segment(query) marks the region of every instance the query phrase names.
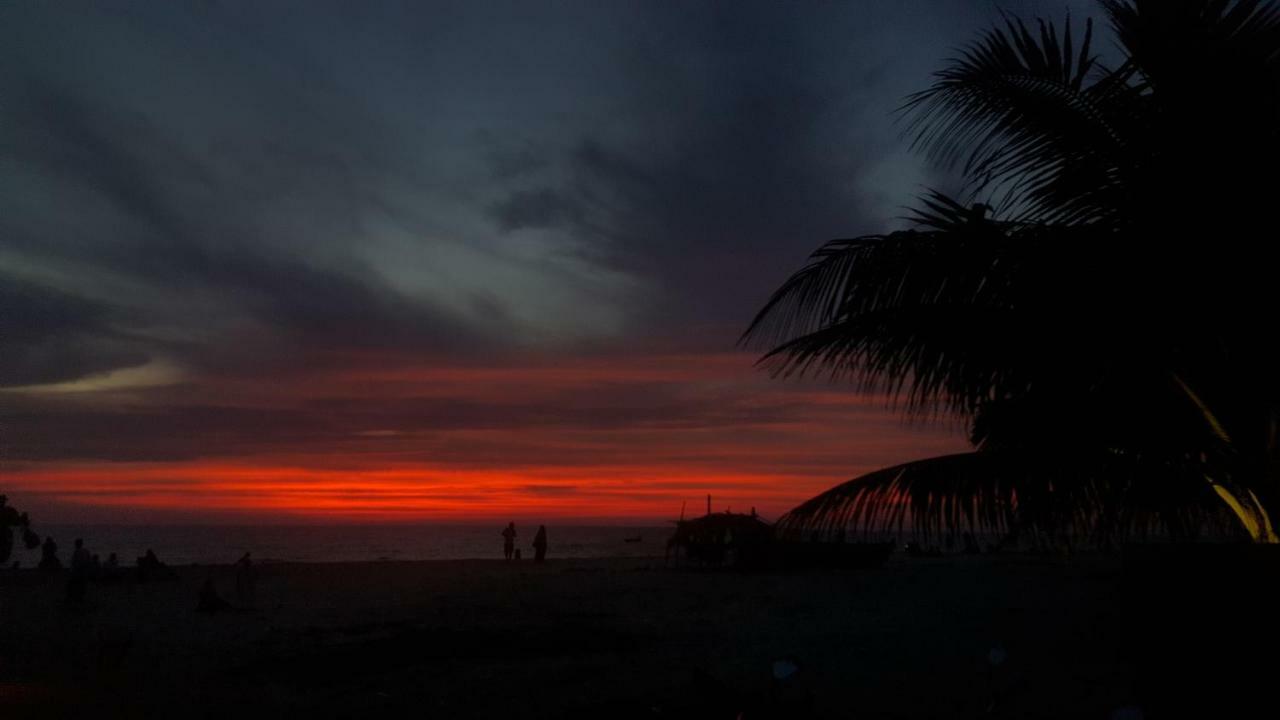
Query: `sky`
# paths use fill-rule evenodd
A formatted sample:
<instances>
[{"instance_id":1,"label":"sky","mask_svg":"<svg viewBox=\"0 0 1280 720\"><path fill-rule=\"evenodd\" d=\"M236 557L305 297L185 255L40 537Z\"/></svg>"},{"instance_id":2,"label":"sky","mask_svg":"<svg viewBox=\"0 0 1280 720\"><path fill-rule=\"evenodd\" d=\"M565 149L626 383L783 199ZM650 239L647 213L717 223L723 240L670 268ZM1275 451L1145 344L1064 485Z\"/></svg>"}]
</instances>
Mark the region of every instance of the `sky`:
<instances>
[{"instance_id":1,"label":"sky","mask_svg":"<svg viewBox=\"0 0 1280 720\"><path fill-rule=\"evenodd\" d=\"M892 111L1004 9L1027 16L1087 16L1088 3L952 0L825 3L509 2L211 2L0 3L0 493L46 522L311 522L529 519L623 521L671 519L683 505L778 514L828 487L875 468L967 447L957 423L908 423L881 398L826 379L771 379L737 339L773 289L826 239L893 230L916 194L953 181L911 154Z\"/></svg>"}]
</instances>

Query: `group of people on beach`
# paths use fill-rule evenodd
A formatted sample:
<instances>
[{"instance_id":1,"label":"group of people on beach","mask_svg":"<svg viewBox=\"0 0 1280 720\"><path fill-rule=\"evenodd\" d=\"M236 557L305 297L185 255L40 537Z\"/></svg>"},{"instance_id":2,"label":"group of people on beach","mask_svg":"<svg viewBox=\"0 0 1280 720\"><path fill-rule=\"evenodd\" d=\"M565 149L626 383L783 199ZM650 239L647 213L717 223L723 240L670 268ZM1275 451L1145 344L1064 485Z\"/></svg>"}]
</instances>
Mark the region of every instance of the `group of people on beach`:
<instances>
[{"instance_id":1,"label":"group of people on beach","mask_svg":"<svg viewBox=\"0 0 1280 720\"><path fill-rule=\"evenodd\" d=\"M66 597L69 602L78 604L84 602L90 582L109 582L123 579L127 573L120 567L116 552L110 553L105 563L87 549L82 538L76 538L70 564L70 575L66 588ZM246 552L236 563L236 606L218 596L211 575L201 588L196 609L205 612L215 612L254 605L256 576L250 553ZM176 579L177 575L170 567L161 561L151 548L136 560L136 581L141 582ZM50 535L41 546L41 559L37 569L47 571L63 570L56 541Z\"/></svg>"},{"instance_id":2,"label":"group of people on beach","mask_svg":"<svg viewBox=\"0 0 1280 720\"><path fill-rule=\"evenodd\" d=\"M513 520L502 532L504 543L503 549L505 560L509 561L521 559L520 550L515 548L515 541L517 534ZM545 560L547 548L547 533L545 525L540 525L532 544L535 554L534 561L540 563Z\"/></svg>"},{"instance_id":3,"label":"group of people on beach","mask_svg":"<svg viewBox=\"0 0 1280 720\"><path fill-rule=\"evenodd\" d=\"M91 581L101 583L118 581L126 577L127 571L120 566L117 553L111 552L104 562L98 554L90 552L83 538L76 538L70 561L70 575L66 588L67 600L74 603L82 602L87 594L88 586ZM136 559L136 577L139 582L160 579L170 579L174 576L172 570L160 560L152 549L148 549L145 554ZM52 536L46 536L41 546L41 558L37 566L40 571L51 572L63 570L64 566L58 554L58 544Z\"/></svg>"}]
</instances>

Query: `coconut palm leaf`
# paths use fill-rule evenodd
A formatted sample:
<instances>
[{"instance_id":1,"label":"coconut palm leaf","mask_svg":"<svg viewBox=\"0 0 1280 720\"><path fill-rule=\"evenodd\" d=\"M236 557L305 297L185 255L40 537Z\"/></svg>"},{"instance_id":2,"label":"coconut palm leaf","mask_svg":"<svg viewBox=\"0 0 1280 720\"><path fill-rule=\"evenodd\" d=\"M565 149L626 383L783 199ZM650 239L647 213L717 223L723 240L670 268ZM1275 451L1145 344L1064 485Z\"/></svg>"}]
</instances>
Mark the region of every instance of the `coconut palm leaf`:
<instances>
[{"instance_id":1,"label":"coconut palm leaf","mask_svg":"<svg viewBox=\"0 0 1280 720\"><path fill-rule=\"evenodd\" d=\"M1255 542L1272 544L1280 542L1280 537L1276 533L1266 506L1254 490L1240 483L1240 474L1247 480L1266 480L1271 478L1250 477L1251 473L1232 473L1238 465L1239 454L1223 422L1183 378L1175 376L1175 382L1200 413L1213 438L1218 441L1218 451L1215 456L1216 463L1206 468L1206 480L1217 494L1235 515L1241 525ZM1269 448L1265 455L1272 455L1275 448Z\"/></svg>"},{"instance_id":2,"label":"coconut palm leaf","mask_svg":"<svg viewBox=\"0 0 1280 720\"><path fill-rule=\"evenodd\" d=\"M779 375L808 372L819 366L834 375L849 375L906 399L907 406L918 409L935 404L954 409L969 408L1001 372L1001 350L1009 323L1008 281L1016 265L1016 250L1008 235L979 212L960 217L952 200L936 198L929 228L829 242L813 254L810 263L790 278L769 300L743 335L743 342L766 344L772 348L763 360Z\"/></svg>"},{"instance_id":3,"label":"coconut palm leaf","mask_svg":"<svg viewBox=\"0 0 1280 720\"><path fill-rule=\"evenodd\" d=\"M1035 34L1020 20L1007 17L1005 27L993 29L937 74L933 86L909 97L902 109L915 146L946 167L962 162L974 196L988 192L1002 196L996 209L1016 212L1017 219L1035 218L1047 222L1089 222L1107 218L1114 209L1113 195L1122 183L1128 137L1144 87L1131 82L1136 68L1127 64L1112 72L1101 68L1091 54L1092 22L1088 21L1080 44L1074 44L1069 20L1060 38L1056 25L1041 21Z\"/></svg>"},{"instance_id":4,"label":"coconut palm leaf","mask_svg":"<svg viewBox=\"0 0 1280 720\"><path fill-rule=\"evenodd\" d=\"M1261 0L1204 0L1173 2L1150 0L1102 0L1115 36L1148 92L1147 111L1132 137L1131 202L1126 205L1128 219L1153 233L1165 234L1168 229L1215 233L1224 244L1234 242L1263 229L1255 213L1270 202L1271 189L1255 180L1259 172L1270 172L1280 155L1280 6ZM1173 229L1162 225L1168 208L1183 205L1205 209L1198 215L1202 225L1189 227L1185 217Z\"/></svg>"},{"instance_id":5,"label":"coconut palm leaf","mask_svg":"<svg viewBox=\"0 0 1280 720\"><path fill-rule=\"evenodd\" d=\"M1007 19L936 73L934 85L908 99L902 110L914 146L945 165L961 166L969 185L960 200L930 193L913 210L913 230L829 242L775 292L748 327L742 341L766 346L763 362L780 376L819 371L855 378L862 388L885 390L910 412L948 411L970 419L977 453L892 468L852 481L797 508L783 523L801 529L917 527L935 533L968 525L989 530L1029 524L1104 537L1158 525L1174 535L1235 515L1255 538L1271 537L1270 518L1280 516L1280 358L1256 317L1274 308L1274 266L1261 242L1272 236L1272 185L1256 180L1280 165L1280 4L1260 0L1101 0L1124 57L1116 68L1105 67L1092 55L1093 27Z\"/></svg>"},{"instance_id":6,"label":"coconut palm leaf","mask_svg":"<svg viewBox=\"0 0 1280 720\"><path fill-rule=\"evenodd\" d=\"M1280 61L1280 7L1268 0L1200 0L1196 2L1169 2L1162 0L1100 0L1099 4L1107 15L1116 38L1128 57L1132 58L1146 81L1164 91L1171 84L1196 83L1211 79L1228 84L1244 79L1252 83L1258 79L1256 70L1273 72ZM1224 61L1232 66L1233 72L1225 75L1206 65ZM1189 64L1195 64L1204 72L1187 72ZM1255 66L1255 72L1248 72L1247 65Z\"/></svg>"},{"instance_id":7,"label":"coconut palm leaf","mask_svg":"<svg viewBox=\"0 0 1280 720\"><path fill-rule=\"evenodd\" d=\"M1106 297L1080 294L1075 279L1092 271L1088 266L1110 239L1090 227L1030 225L992 221L982 208L965 208L943 195L928 196L916 218L920 229L829 242L812 255L810 263L792 276L770 298L743 335L742 342L769 348L761 361L778 376L819 372L852 379L864 389L886 392L909 412L948 411L971 415L983 402L1024 393L1031 382L1051 376L1066 377L1061 366L1074 363L1073 381L1087 382L1089 366L1103 360L1081 360L1080 353L1092 350L1087 341L1072 349L1071 336L1081 324L1108 317Z\"/></svg>"},{"instance_id":8,"label":"coconut palm leaf","mask_svg":"<svg viewBox=\"0 0 1280 720\"><path fill-rule=\"evenodd\" d=\"M1227 507L1214 501L1212 488L1190 467L1182 467L1122 453L1098 452L1086 456L1076 452L1057 455L980 451L916 461L872 472L835 487L794 508L779 519L775 528L781 538L796 540L839 537L880 537L887 533L933 539L968 533L1008 536L1038 535L1056 541L1064 535L1103 546L1135 536L1156 533L1175 538L1190 537L1206 531L1230 536L1238 527Z\"/></svg>"}]
</instances>

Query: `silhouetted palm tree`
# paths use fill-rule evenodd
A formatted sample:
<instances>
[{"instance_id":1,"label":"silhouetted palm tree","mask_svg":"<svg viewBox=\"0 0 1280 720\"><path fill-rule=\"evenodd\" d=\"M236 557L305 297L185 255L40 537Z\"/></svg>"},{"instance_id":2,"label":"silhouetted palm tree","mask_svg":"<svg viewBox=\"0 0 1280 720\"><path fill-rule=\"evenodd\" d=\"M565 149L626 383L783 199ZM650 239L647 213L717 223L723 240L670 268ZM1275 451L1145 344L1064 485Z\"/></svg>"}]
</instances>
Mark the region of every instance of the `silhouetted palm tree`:
<instances>
[{"instance_id":1,"label":"silhouetted palm tree","mask_svg":"<svg viewBox=\"0 0 1280 720\"><path fill-rule=\"evenodd\" d=\"M33 549L40 544L39 536L32 531L27 513L20 513L14 508L7 504L8 500L6 495L0 493L0 566L7 564L14 546L14 530L20 533L19 537L27 549Z\"/></svg>"},{"instance_id":2,"label":"silhouetted palm tree","mask_svg":"<svg viewBox=\"0 0 1280 720\"><path fill-rule=\"evenodd\" d=\"M1103 0L1100 4L1118 43L1119 62L1107 66L1092 53L1092 21L1077 40L1070 25L1006 19L937 73L934 85L908 99L902 113L915 146L937 162L962 170L968 184L959 200L931 192L913 213L914 229L827 243L771 297L743 338L772 348L763 361L780 375L817 371L854 378L866 389L883 390L912 415L956 414L970 422L975 452L910 463L857 478L801 505L780 521L783 530L900 529L909 523L923 532L1038 529L1104 541L1122 533L1159 527L1184 537L1213 524L1240 525L1257 540L1275 540L1267 519L1280 509L1276 439L1280 405L1270 317L1275 305L1273 196L1280 157L1280 10L1262 0Z\"/></svg>"}]
</instances>

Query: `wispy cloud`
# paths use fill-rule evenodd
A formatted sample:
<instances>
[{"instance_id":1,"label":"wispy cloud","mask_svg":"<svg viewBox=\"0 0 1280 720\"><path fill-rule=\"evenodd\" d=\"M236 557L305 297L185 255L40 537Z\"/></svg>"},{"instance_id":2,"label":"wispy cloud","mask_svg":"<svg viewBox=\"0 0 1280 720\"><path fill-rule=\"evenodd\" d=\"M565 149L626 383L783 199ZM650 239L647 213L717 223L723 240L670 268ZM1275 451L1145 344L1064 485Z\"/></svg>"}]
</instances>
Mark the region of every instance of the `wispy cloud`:
<instances>
[{"instance_id":1,"label":"wispy cloud","mask_svg":"<svg viewBox=\"0 0 1280 720\"><path fill-rule=\"evenodd\" d=\"M0 9L0 372L0 460L11 482L60 508L118 502L157 507L189 503L240 513L258 492L266 508L322 508L272 484L287 470L312 479L334 508L415 512L474 503L560 502L557 507L596 512L609 501L653 513L703 483L780 504L862 469L956 444L949 430L904 429L878 398L855 398L843 388L770 382L733 348L738 333L770 289L826 238L885 229L914 190L939 178L902 151L889 110L995 10L987 1L951 0L923 5L886 1L789 8L770 3L618 4L531 7L524 3L353 4L323 1L302 3L82 5L4 2ZM260 469L259 480L203 479L239 467ZM165 491L142 489L132 478L170 478ZM467 478L440 498L441 472ZM1060 11L1060 3L1026 1L1018 9Z\"/></svg>"}]
</instances>

